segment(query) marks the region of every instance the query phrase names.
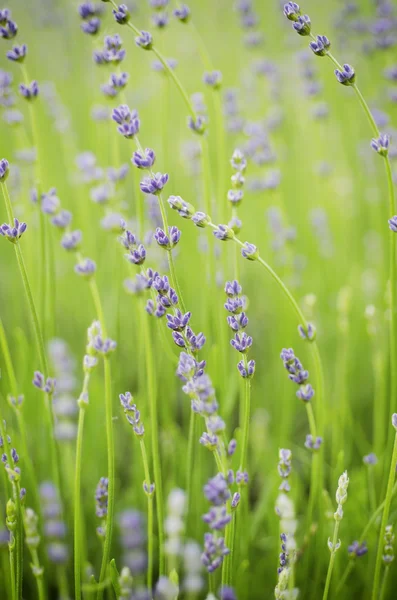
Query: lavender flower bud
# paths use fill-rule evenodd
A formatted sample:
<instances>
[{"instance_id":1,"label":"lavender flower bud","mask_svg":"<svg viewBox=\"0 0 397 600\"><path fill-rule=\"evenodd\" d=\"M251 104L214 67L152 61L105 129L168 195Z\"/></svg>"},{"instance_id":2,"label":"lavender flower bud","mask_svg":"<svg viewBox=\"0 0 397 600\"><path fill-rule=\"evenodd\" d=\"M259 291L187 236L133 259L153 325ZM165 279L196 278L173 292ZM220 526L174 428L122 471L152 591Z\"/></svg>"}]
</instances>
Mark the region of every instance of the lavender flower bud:
<instances>
[{"instance_id":1,"label":"lavender flower bud","mask_svg":"<svg viewBox=\"0 0 397 600\"><path fill-rule=\"evenodd\" d=\"M300 386L299 390L296 392L296 396L303 401L306 402L310 401L313 397L315 393L311 385L310 384L307 384Z\"/></svg>"},{"instance_id":2,"label":"lavender flower bud","mask_svg":"<svg viewBox=\"0 0 397 600\"><path fill-rule=\"evenodd\" d=\"M10 19L7 18L6 20L3 20L3 23L0 23L0 38L7 39L12 39L16 36L18 29L18 28L17 24ZM4 9L3 11L3 15L4 13L7 9Z\"/></svg>"},{"instance_id":3,"label":"lavender flower bud","mask_svg":"<svg viewBox=\"0 0 397 600\"><path fill-rule=\"evenodd\" d=\"M85 33L89 35L96 35L99 31L101 25L101 21L98 17L94 17L84 22L81 25L81 30Z\"/></svg>"},{"instance_id":4,"label":"lavender flower bud","mask_svg":"<svg viewBox=\"0 0 397 600\"><path fill-rule=\"evenodd\" d=\"M328 38L324 35L318 35L316 39L316 41L312 41L309 45L313 52L318 56L325 56L330 48L331 44Z\"/></svg>"},{"instance_id":5,"label":"lavender flower bud","mask_svg":"<svg viewBox=\"0 0 397 600\"><path fill-rule=\"evenodd\" d=\"M396 430L397 432L397 413L394 413L392 416L392 424L393 426Z\"/></svg>"},{"instance_id":6,"label":"lavender flower bud","mask_svg":"<svg viewBox=\"0 0 397 600\"><path fill-rule=\"evenodd\" d=\"M205 132L206 126L206 122L204 117L200 115L193 119L193 117L189 116L187 121L188 125L189 128L196 133L200 135L201 135Z\"/></svg>"},{"instance_id":7,"label":"lavender flower bud","mask_svg":"<svg viewBox=\"0 0 397 600\"><path fill-rule=\"evenodd\" d=\"M388 154L390 142L390 136L386 134L381 134L377 139L373 138L371 142L371 146L375 152L384 157L386 157Z\"/></svg>"},{"instance_id":8,"label":"lavender flower bud","mask_svg":"<svg viewBox=\"0 0 397 600\"><path fill-rule=\"evenodd\" d=\"M342 85L349 86L354 84L355 80L355 73L354 69L350 65L346 64L343 65L343 70L336 69L334 72L337 79Z\"/></svg>"},{"instance_id":9,"label":"lavender flower bud","mask_svg":"<svg viewBox=\"0 0 397 600\"><path fill-rule=\"evenodd\" d=\"M195 211L194 207L190 204L186 202L179 196L171 196L168 198L168 202L171 208L177 211L180 216L187 219L191 219Z\"/></svg>"},{"instance_id":10,"label":"lavender flower bud","mask_svg":"<svg viewBox=\"0 0 397 600\"><path fill-rule=\"evenodd\" d=\"M216 228L213 232L216 238L222 241L226 241L232 239L234 239L235 235L233 230L231 229L226 225L225 225L219 224L221 225L216 226Z\"/></svg>"},{"instance_id":11,"label":"lavender flower bud","mask_svg":"<svg viewBox=\"0 0 397 600\"><path fill-rule=\"evenodd\" d=\"M168 174L163 174L159 172L150 177L145 177L140 184L140 188L143 193L156 195L160 194L162 190L168 181Z\"/></svg>"},{"instance_id":12,"label":"lavender flower bud","mask_svg":"<svg viewBox=\"0 0 397 600\"><path fill-rule=\"evenodd\" d=\"M107 514L108 502L108 478L101 477L97 486L95 495L96 507L96 516L100 518L104 518Z\"/></svg>"},{"instance_id":13,"label":"lavender flower bud","mask_svg":"<svg viewBox=\"0 0 397 600\"><path fill-rule=\"evenodd\" d=\"M350 558L358 558L364 555L368 552L368 549L365 541L360 544L358 541L353 541L352 544L348 546L348 553Z\"/></svg>"},{"instance_id":14,"label":"lavender flower bud","mask_svg":"<svg viewBox=\"0 0 397 600\"><path fill-rule=\"evenodd\" d=\"M216 70L215 71L209 72L204 73L203 78L203 82L214 89L218 89L221 87L222 81L222 74L220 71Z\"/></svg>"},{"instance_id":15,"label":"lavender flower bud","mask_svg":"<svg viewBox=\"0 0 397 600\"><path fill-rule=\"evenodd\" d=\"M14 222L13 226L9 224L3 223L0 227L0 234L13 244L17 243L27 228L27 224L23 222L19 222L19 220L14 217Z\"/></svg>"},{"instance_id":16,"label":"lavender flower bud","mask_svg":"<svg viewBox=\"0 0 397 600\"><path fill-rule=\"evenodd\" d=\"M90 278L94 275L96 270L96 266L95 262L88 258L84 258L86 259L83 259L74 267L75 273L86 278Z\"/></svg>"},{"instance_id":17,"label":"lavender flower bud","mask_svg":"<svg viewBox=\"0 0 397 600\"><path fill-rule=\"evenodd\" d=\"M288 19L292 21L297 21L297 20L301 13L300 12L300 8L298 4L294 2L290 1L284 5L284 14L287 18Z\"/></svg>"},{"instance_id":18,"label":"lavender flower bud","mask_svg":"<svg viewBox=\"0 0 397 600\"><path fill-rule=\"evenodd\" d=\"M65 233L61 240L61 244L64 249L70 251L76 251L80 246L82 239L82 233L79 229L71 232Z\"/></svg>"},{"instance_id":19,"label":"lavender flower bud","mask_svg":"<svg viewBox=\"0 0 397 600\"><path fill-rule=\"evenodd\" d=\"M25 85L26 84L21 84L19 85L19 89L21 96L25 98L26 100L31 101L35 99L38 96L39 92L39 88L37 82L38 81L33 81L29 84Z\"/></svg>"},{"instance_id":20,"label":"lavender flower bud","mask_svg":"<svg viewBox=\"0 0 397 600\"><path fill-rule=\"evenodd\" d=\"M238 370L242 378L251 378L254 376L255 370L255 361L253 360L249 360L246 366L244 362L245 361L240 361L237 365Z\"/></svg>"},{"instance_id":21,"label":"lavender flower bud","mask_svg":"<svg viewBox=\"0 0 397 600\"><path fill-rule=\"evenodd\" d=\"M126 5L124 4L120 4L117 9L113 9L112 11L114 18L118 24L125 24L129 21L130 17L130 14L128 9Z\"/></svg>"},{"instance_id":22,"label":"lavender flower bud","mask_svg":"<svg viewBox=\"0 0 397 600\"><path fill-rule=\"evenodd\" d=\"M144 152L138 151L134 152L133 156L131 160L133 165L140 169L150 169L153 165L155 161L155 154L153 150L147 147Z\"/></svg>"},{"instance_id":23,"label":"lavender flower bud","mask_svg":"<svg viewBox=\"0 0 397 600\"><path fill-rule=\"evenodd\" d=\"M302 325L298 325L298 330L299 334L302 339L306 339L310 341L314 341L316 337L316 330L313 324L309 323L308 323L306 328Z\"/></svg>"},{"instance_id":24,"label":"lavender flower bud","mask_svg":"<svg viewBox=\"0 0 397 600\"><path fill-rule=\"evenodd\" d=\"M185 5L182 5L178 8L174 10L174 15L179 21L183 23L187 23L189 20L191 15L190 10L188 6L184 4Z\"/></svg>"},{"instance_id":25,"label":"lavender flower bud","mask_svg":"<svg viewBox=\"0 0 397 600\"><path fill-rule=\"evenodd\" d=\"M141 31L140 36L135 37L135 42L137 46L145 50L151 50L151 49L153 45L153 40L152 36L149 32L145 31Z\"/></svg>"},{"instance_id":26,"label":"lavender flower bud","mask_svg":"<svg viewBox=\"0 0 397 600\"><path fill-rule=\"evenodd\" d=\"M390 230L396 233L397 233L397 215L389 219L388 222Z\"/></svg>"},{"instance_id":27,"label":"lavender flower bud","mask_svg":"<svg viewBox=\"0 0 397 600\"><path fill-rule=\"evenodd\" d=\"M20 46L13 46L12 50L8 51L6 55L9 60L16 62L23 63L24 60L27 53L27 46L24 44Z\"/></svg>"},{"instance_id":28,"label":"lavender flower bud","mask_svg":"<svg viewBox=\"0 0 397 600\"><path fill-rule=\"evenodd\" d=\"M119 133L128 139L133 138L139 131L140 123L137 111L129 109L128 105L121 105L112 111L112 119L119 125L118 129Z\"/></svg>"},{"instance_id":29,"label":"lavender flower bud","mask_svg":"<svg viewBox=\"0 0 397 600\"><path fill-rule=\"evenodd\" d=\"M165 233L162 229L158 227L155 232L154 237L159 246L160 246L167 250L171 250L175 246L176 246L180 239L181 233L176 226L170 226L168 236Z\"/></svg>"},{"instance_id":30,"label":"lavender flower bud","mask_svg":"<svg viewBox=\"0 0 397 600\"><path fill-rule=\"evenodd\" d=\"M7 179L9 175L9 164L8 160L4 158L0 160L0 182L5 182Z\"/></svg>"},{"instance_id":31,"label":"lavender flower bud","mask_svg":"<svg viewBox=\"0 0 397 600\"><path fill-rule=\"evenodd\" d=\"M259 251L255 245L245 241L244 246L241 250L241 255L242 253L243 258L245 258L252 261L257 260L259 257Z\"/></svg>"},{"instance_id":32,"label":"lavender flower bud","mask_svg":"<svg viewBox=\"0 0 397 600\"><path fill-rule=\"evenodd\" d=\"M310 19L308 15L303 15L298 17L296 21L293 23L293 27L298 34L302 36L306 36L310 35L311 29L311 23Z\"/></svg>"}]
</instances>

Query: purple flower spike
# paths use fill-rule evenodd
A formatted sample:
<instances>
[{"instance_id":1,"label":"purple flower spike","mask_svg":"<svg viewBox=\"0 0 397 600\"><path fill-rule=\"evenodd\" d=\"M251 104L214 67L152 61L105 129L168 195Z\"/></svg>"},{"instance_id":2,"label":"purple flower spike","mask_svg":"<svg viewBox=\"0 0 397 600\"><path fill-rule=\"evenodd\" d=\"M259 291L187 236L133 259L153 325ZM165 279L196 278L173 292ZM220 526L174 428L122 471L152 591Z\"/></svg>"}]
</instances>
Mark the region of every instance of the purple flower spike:
<instances>
[{"instance_id":1,"label":"purple flower spike","mask_svg":"<svg viewBox=\"0 0 397 600\"><path fill-rule=\"evenodd\" d=\"M48 377L47 376L47 380L44 375L38 371L34 371L34 378L32 382L35 387L45 393L51 394L55 391L56 383L55 379Z\"/></svg>"},{"instance_id":2,"label":"purple flower spike","mask_svg":"<svg viewBox=\"0 0 397 600\"><path fill-rule=\"evenodd\" d=\"M349 86L354 84L355 80L355 73L354 68L347 64L343 64L343 70L336 69L334 72L337 79L342 85Z\"/></svg>"},{"instance_id":3,"label":"purple flower spike","mask_svg":"<svg viewBox=\"0 0 397 600\"><path fill-rule=\"evenodd\" d=\"M315 393L311 385L309 384L304 384L306 385L301 385L299 389L296 393L296 396L300 399L305 402L309 402L313 397Z\"/></svg>"},{"instance_id":4,"label":"purple flower spike","mask_svg":"<svg viewBox=\"0 0 397 600\"><path fill-rule=\"evenodd\" d=\"M5 182L8 177L9 173L9 163L7 159L4 158L0 160L0 182Z\"/></svg>"},{"instance_id":5,"label":"purple flower spike","mask_svg":"<svg viewBox=\"0 0 397 600\"><path fill-rule=\"evenodd\" d=\"M388 155L389 148L390 144L390 136L386 134L381 134L377 139L373 138L371 142L371 146L375 152L384 157Z\"/></svg>"},{"instance_id":6,"label":"purple flower spike","mask_svg":"<svg viewBox=\"0 0 397 600\"><path fill-rule=\"evenodd\" d=\"M118 6L117 10L113 9L112 11L114 18L118 24L125 24L129 21L130 17L130 14L128 8L125 4L122 4Z\"/></svg>"},{"instance_id":7,"label":"purple flower spike","mask_svg":"<svg viewBox=\"0 0 397 600\"><path fill-rule=\"evenodd\" d=\"M42 194L41 199L41 208L44 213L50 215L55 215L59 212L61 205L60 199L57 197L55 188L51 188L48 193Z\"/></svg>"},{"instance_id":8,"label":"purple flower spike","mask_svg":"<svg viewBox=\"0 0 397 600\"><path fill-rule=\"evenodd\" d=\"M211 221L210 217L206 214L200 211L198 211L192 215L191 219L196 226L201 228L205 228L207 225L211 223Z\"/></svg>"},{"instance_id":9,"label":"purple flower spike","mask_svg":"<svg viewBox=\"0 0 397 600\"><path fill-rule=\"evenodd\" d=\"M99 31L101 25L101 21L98 17L94 17L84 22L81 25L81 30L85 33L89 35L96 35Z\"/></svg>"},{"instance_id":10,"label":"purple flower spike","mask_svg":"<svg viewBox=\"0 0 397 600\"><path fill-rule=\"evenodd\" d=\"M368 552L368 549L365 541L360 544L358 541L354 541L351 545L348 546L348 549L349 557L354 558L358 558L364 555Z\"/></svg>"},{"instance_id":11,"label":"purple flower spike","mask_svg":"<svg viewBox=\"0 0 397 600\"><path fill-rule=\"evenodd\" d=\"M22 63L24 60L27 53L27 47L24 43L24 45L18 46L13 46L12 50L8 51L6 55L9 60L16 62Z\"/></svg>"},{"instance_id":12,"label":"purple flower spike","mask_svg":"<svg viewBox=\"0 0 397 600\"><path fill-rule=\"evenodd\" d=\"M59 213L54 216L51 220L52 224L60 229L64 229L68 227L70 224L72 220L72 215L69 211L65 210L61 210Z\"/></svg>"},{"instance_id":13,"label":"purple flower spike","mask_svg":"<svg viewBox=\"0 0 397 600\"><path fill-rule=\"evenodd\" d=\"M323 441L323 437L317 436L315 439L311 434L307 434L309 435L306 435L305 447L310 450L317 451L321 446Z\"/></svg>"},{"instance_id":14,"label":"purple flower spike","mask_svg":"<svg viewBox=\"0 0 397 600\"><path fill-rule=\"evenodd\" d=\"M79 229L71 232L65 233L61 240L61 244L64 249L70 251L76 251L79 247L81 243L82 239L82 233Z\"/></svg>"},{"instance_id":15,"label":"purple flower spike","mask_svg":"<svg viewBox=\"0 0 397 600\"><path fill-rule=\"evenodd\" d=\"M169 178L168 174L163 174L159 172L150 177L145 177L140 184L140 188L143 193L149 194L158 195L167 183Z\"/></svg>"},{"instance_id":16,"label":"purple flower spike","mask_svg":"<svg viewBox=\"0 0 397 600\"><path fill-rule=\"evenodd\" d=\"M283 9L284 14L287 18L288 19L292 21L297 21L297 20L301 13L300 12L300 8L298 4L292 1L290 1L284 5L284 11Z\"/></svg>"},{"instance_id":17,"label":"purple flower spike","mask_svg":"<svg viewBox=\"0 0 397 600\"><path fill-rule=\"evenodd\" d=\"M183 5L178 8L174 10L174 15L179 21L183 23L187 23L190 17L191 13L189 8L187 5Z\"/></svg>"},{"instance_id":18,"label":"purple flower spike","mask_svg":"<svg viewBox=\"0 0 397 600\"><path fill-rule=\"evenodd\" d=\"M235 235L233 230L226 225L219 224L213 232L214 236L218 239L222 241L227 241L231 239L234 239Z\"/></svg>"},{"instance_id":19,"label":"purple flower spike","mask_svg":"<svg viewBox=\"0 0 397 600\"><path fill-rule=\"evenodd\" d=\"M153 45L153 40L152 36L149 32L145 31L141 31L140 36L135 37L135 42L137 46L145 50L151 50Z\"/></svg>"},{"instance_id":20,"label":"purple flower spike","mask_svg":"<svg viewBox=\"0 0 397 600\"><path fill-rule=\"evenodd\" d=\"M131 161L134 166L140 169L150 169L154 165L155 159L155 155L154 150L150 149L151 148L146 148L144 152L138 151L134 152Z\"/></svg>"},{"instance_id":21,"label":"purple flower spike","mask_svg":"<svg viewBox=\"0 0 397 600\"><path fill-rule=\"evenodd\" d=\"M194 207L190 204L186 202L179 196L171 196L168 198L168 202L171 208L177 211L180 216L187 219L193 218L192 216L194 213Z\"/></svg>"},{"instance_id":22,"label":"purple flower spike","mask_svg":"<svg viewBox=\"0 0 397 600\"><path fill-rule=\"evenodd\" d=\"M222 81L222 73L218 70L214 70L216 71L208 72L204 73L203 78L203 82L214 89L218 89L221 87Z\"/></svg>"},{"instance_id":23,"label":"purple flower spike","mask_svg":"<svg viewBox=\"0 0 397 600\"><path fill-rule=\"evenodd\" d=\"M369 465L375 465L378 463L378 459L374 452L369 454L363 457L363 460L364 464Z\"/></svg>"},{"instance_id":24,"label":"purple flower spike","mask_svg":"<svg viewBox=\"0 0 397 600\"><path fill-rule=\"evenodd\" d=\"M245 258L252 261L257 260L259 257L259 252L256 246L255 245L245 241L244 246L241 250L241 255L242 253L243 258Z\"/></svg>"},{"instance_id":25,"label":"purple flower spike","mask_svg":"<svg viewBox=\"0 0 397 600\"><path fill-rule=\"evenodd\" d=\"M4 236L9 241L14 244L18 242L18 241L26 230L27 228L27 224L23 222L18 222L20 221L14 217L14 226L5 223L0 226L0 235Z\"/></svg>"},{"instance_id":26,"label":"purple flower spike","mask_svg":"<svg viewBox=\"0 0 397 600\"><path fill-rule=\"evenodd\" d=\"M388 220L388 222L390 230L396 233L397 233L397 215L394 216Z\"/></svg>"},{"instance_id":27,"label":"purple flower spike","mask_svg":"<svg viewBox=\"0 0 397 600\"><path fill-rule=\"evenodd\" d=\"M137 265L141 265L145 262L146 256L146 251L145 247L141 244L137 247L136 247L131 248L130 253L126 254L125 255L125 256L130 263Z\"/></svg>"},{"instance_id":28,"label":"purple flower spike","mask_svg":"<svg viewBox=\"0 0 397 600\"><path fill-rule=\"evenodd\" d=\"M134 433L139 437L143 436L145 431L143 425L140 421L140 412L137 408L135 404L133 404L133 399L131 393L127 391L125 394L120 394L119 396L120 402L122 406L127 420L133 428Z\"/></svg>"},{"instance_id":29,"label":"purple flower spike","mask_svg":"<svg viewBox=\"0 0 397 600\"><path fill-rule=\"evenodd\" d=\"M239 372L242 378L251 378L254 376L255 370L255 360L251 360L247 362L247 365L245 365L244 361L240 361L237 366Z\"/></svg>"},{"instance_id":30,"label":"purple flower spike","mask_svg":"<svg viewBox=\"0 0 397 600\"><path fill-rule=\"evenodd\" d=\"M170 250L175 246L176 246L180 239L181 233L179 229L175 225L168 228L169 230L168 237L165 233L161 228L156 228L156 233L155 231L154 237L156 241L159 245L165 249Z\"/></svg>"},{"instance_id":31,"label":"purple flower spike","mask_svg":"<svg viewBox=\"0 0 397 600\"><path fill-rule=\"evenodd\" d=\"M34 99L38 96L39 92L39 88L37 82L38 81L32 81L30 85L20 84L19 89L21 96L25 98L26 100L30 101Z\"/></svg>"},{"instance_id":32,"label":"purple flower spike","mask_svg":"<svg viewBox=\"0 0 397 600\"><path fill-rule=\"evenodd\" d=\"M311 23L310 19L308 15L302 15L304 16L299 16L292 26L298 34L302 36L306 36L310 35L311 29Z\"/></svg>"},{"instance_id":33,"label":"purple flower spike","mask_svg":"<svg viewBox=\"0 0 397 600\"><path fill-rule=\"evenodd\" d=\"M182 315L181 310L177 309L174 315L166 314L167 321L167 325L171 330L175 331L180 332L184 331L189 322L191 316L191 312L188 312Z\"/></svg>"},{"instance_id":34,"label":"purple flower spike","mask_svg":"<svg viewBox=\"0 0 397 600\"><path fill-rule=\"evenodd\" d=\"M200 135L201 135L205 132L206 126L206 122L204 117L202 116L197 116L194 120L193 117L189 116L188 119L188 126L191 130Z\"/></svg>"},{"instance_id":35,"label":"purple flower spike","mask_svg":"<svg viewBox=\"0 0 397 600\"><path fill-rule=\"evenodd\" d=\"M16 23L9 19L8 18L4 19L4 14L7 9L3 9L3 15L2 20L0 23L0 37L6 39L12 39L16 36L18 31L18 27Z\"/></svg>"},{"instance_id":36,"label":"purple flower spike","mask_svg":"<svg viewBox=\"0 0 397 600\"><path fill-rule=\"evenodd\" d=\"M218 473L215 477L211 478L204 487L204 493L208 501L215 506L220 506L229 500L231 494L225 477L222 473Z\"/></svg>"},{"instance_id":37,"label":"purple flower spike","mask_svg":"<svg viewBox=\"0 0 397 600\"><path fill-rule=\"evenodd\" d=\"M139 131L140 123L137 111L129 109L128 105L121 105L112 111L112 119L119 125L118 130L120 134L129 139L134 137Z\"/></svg>"},{"instance_id":38,"label":"purple flower spike","mask_svg":"<svg viewBox=\"0 0 397 600\"><path fill-rule=\"evenodd\" d=\"M225 541L223 537L215 537L210 533L206 533L204 536L204 550L201 559L203 564L207 569L209 573L213 572L222 565L224 557L230 553L230 551L225 545Z\"/></svg>"},{"instance_id":39,"label":"purple flower spike","mask_svg":"<svg viewBox=\"0 0 397 600\"><path fill-rule=\"evenodd\" d=\"M331 44L328 38L324 35L318 35L315 41L310 42L309 46L316 56L325 56L330 48Z\"/></svg>"},{"instance_id":40,"label":"purple flower spike","mask_svg":"<svg viewBox=\"0 0 397 600\"><path fill-rule=\"evenodd\" d=\"M252 345L252 337L243 332L242 334L236 333L235 335L232 339L230 343L238 352L242 353L246 353Z\"/></svg>"},{"instance_id":41,"label":"purple flower spike","mask_svg":"<svg viewBox=\"0 0 397 600\"><path fill-rule=\"evenodd\" d=\"M91 278L95 273L96 269L96 265L95 262L88 258L81 260L74 268L75 272L79 275L87 278Z\"/></svg>"}]
</instances>

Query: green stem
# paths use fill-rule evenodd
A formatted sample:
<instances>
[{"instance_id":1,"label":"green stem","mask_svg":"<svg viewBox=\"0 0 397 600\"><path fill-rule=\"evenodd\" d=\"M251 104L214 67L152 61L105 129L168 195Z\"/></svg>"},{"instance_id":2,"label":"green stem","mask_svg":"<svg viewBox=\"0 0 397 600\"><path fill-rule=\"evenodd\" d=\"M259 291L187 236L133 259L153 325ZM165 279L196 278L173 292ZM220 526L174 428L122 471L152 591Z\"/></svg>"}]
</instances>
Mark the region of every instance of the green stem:
<instances>
[{"instance_id":1,"label":"green stem","mask_svg":"<svg viewBox=\"0 0 397 600\"><path fill-rule=\"evenodd\" d=\"M17 600L22 600L22 588L23 566L23 528L21 506L19 491L19 485L13 483L12 486L17 515L17 524L15 532L15 537L16 553L15 551L16 567L15 580L16 582L15 593Z\"/></svg>"},{"instance_id":2,"label":"green stem","mask_svg":"<svg viewBox=\"0 0 397 600\"><path fill-rule=\"evenodd\" d=\"M40 367L44 374L48 377L48 370L43 339L35 305L23 258L22 252L18 241L14 245L19 268L28 302L36 341L39 359ZM14 218L11 203L7 187L5 182L2 182L1 185L6 207L8 217L12 225Z\"/></svg>"},{"instance_id":3,"label":"green stem","mask_svg":"<svg viewBox=\"0 0 397 600\"><path fill-rule=\"evenodd\" d=\"M333 548L331 552L330 560L328 568L326 582L323 596L323 600L327 600L328 595L332 576L333 569L336 553L335 547L337 543L338 539L338 533L340 522L338 519L335 524L333 538Z\"/></svg>"},{"instance_id":4,"label":"green stem","mask_svg":"<svg viewBox=\"0 0 397 600\"><path fill-rule=\"evenodd\" d=\"M383 576L382 584L380 593L379 600L383 600L384 599L387 587L387 580L389 572L389 566L388 564L385 568Z\"/></svg>"},{"instance_id":5,"label":"green stem","mask_svg":"<svg viewBox=\"0 0 397 600\"><path fill-rule=\"evenodd\" d=\"M338 597L346 582L355 565L355 561L354 559L350 559L346 568L342 576L339 581L338 585L336 589L335 596Z\"/></svg>"},{"instance_id":6,"label":"green stem","mask_svg":"<svg viewBox=\"0 0 397 600\"><path fill-rule=\"evenodd\" d=\"M16 571L15 564L16 558L15 554L16 542L15 538L12 532L10 532L9 550L10 570L11 584L12 600L19 600L16 595Z\"/></svg>"},{"instance_id":7,"label":"green stem","mask_svg":"<svg viewBox=\"0 0 397 600\"><path fill-rule=\"evenodd\" d=\"M190 517L192 506L193 492L193 484L195 445L195 423L196 425L195 412L190 409L189 429L188 440L187 460L186 485L188 502L187 505L187 523L189 524Z\"/></svg>"},{"instance_id":8,"label":"green stem","mask_svg":"<svg viewBox=\"0 0 397 600\"><path fill-rule=\"evenodd\" d=\"M151 430L151 436L154 476L154 480L156 493L156 505L158 526L159 538L159 567L160 575L165 575L164 537L164 523L163 498L160 457L158 430L159 426L158 421L157 393L156 391L154 367L154 360L151 339L150 325L146 314L143 318L144 328L144 340L146 360L148 393L150 410Z\"/></svg>"},{"instance_id":9,"label":"green stem","mask_svg":"<svg viewBox=\"0 0 397 600\"><path fill-rule=\"evenodd\" d=\"M75 600L81 600L81 479L82 457L82 450L83 436L85 412L85 408L81 406L79 412L76 448L75 471L74 500L74 571L75 593Z\"/></svg>"},{"instance_id":10,"label":"green stem","mask_svg":"<svg viewBox=\"0 0 397 600\"><path fill-rule=\"evenodd\" d=\"M147 524L148 542L148 561L147 580L147 584L148 590L152 590L153 576L153 494L147 494L148 506L148 520ZM150 487L151 483L148 462L145 444L143 438L140 438L140 445L144 469L145 477L145 481L148 487Z\"/></svg>"},{"instance_id":11,"label":"green stem","mask_svg":"<svg viewBox=\"0 0 397 600\"><path fill-rule=\"evenodd\" d=\"M385 529L388 521L391 502L393 494L393 487L395 478L397 459L397 431L395 437L389 475L385 500L382 517L378 543L374 579L373 578L372 600L376 600L378 596L380 575L382 560L383 538Z\"/></svg>"},{"instance_id":12,"label":"green stem","mask_svg":"<svg viewBox=\"0 0 397 600\"><path fill-rule=\"evenodd\" d=\"M241 451L240 470L246 470L247 464L248 443L249 433L250 420L251 408L251 380L248 376L245 379L245 407L244 414L243 433ZM248 371L248 362L247 357L244 353L243 360L246 371Z\"/></svg>"},{"instance_id":13,"label":"green stem","mask_svg":"<svg viewBox=\"0 0 397 600\"><path fill-rule=\"evenodd\" d=\"M106 418L106 431L108 458L108 503L106 521L106 529L99 583L103 583L106 577L110 555L113 527L114 500L115 484L115 471L114 448L113 427L112 404L112 384L109 357L105 355L104 361L105 398ZM99 589L97 596L97 600L101 600L103 596L103 589Z\"/></svg>"}]
</instances>

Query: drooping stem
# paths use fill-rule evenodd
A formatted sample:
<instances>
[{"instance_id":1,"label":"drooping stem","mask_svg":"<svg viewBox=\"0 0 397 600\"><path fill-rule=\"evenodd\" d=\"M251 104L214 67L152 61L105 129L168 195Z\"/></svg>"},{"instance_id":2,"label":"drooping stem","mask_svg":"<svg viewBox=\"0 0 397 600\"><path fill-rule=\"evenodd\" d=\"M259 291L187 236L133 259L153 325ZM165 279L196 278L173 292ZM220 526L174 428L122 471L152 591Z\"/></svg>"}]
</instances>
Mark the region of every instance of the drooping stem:
<instances>
[{"instance_id":1,"label":"drooping stem","mask_svg":"<svg viewBox=\"0 0 397 600\"><path fill-rule=\"evenodd\" d=\"M379 535L374 578L373 581L372 600L376 600L378 596L379 591L380 573L382 560L383 537L388 521L391 502L393 494L393 489L396 471L397 457L397 431L395 437L389 474L387 487Z\"/></svg>"}]
</instances>

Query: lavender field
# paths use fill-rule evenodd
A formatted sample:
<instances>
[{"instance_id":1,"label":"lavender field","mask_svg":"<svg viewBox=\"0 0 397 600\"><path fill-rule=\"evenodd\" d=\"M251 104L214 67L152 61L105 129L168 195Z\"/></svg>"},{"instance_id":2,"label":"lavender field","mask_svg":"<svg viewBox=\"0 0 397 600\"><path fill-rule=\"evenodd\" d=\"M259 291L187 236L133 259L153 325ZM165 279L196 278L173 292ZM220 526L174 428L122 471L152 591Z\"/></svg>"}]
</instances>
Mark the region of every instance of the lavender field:
<instances>
[{"instance_id":1,"label":"lavender field","mask_svg":"<svg viewBox=\"0 0 397 600\"><path fill-rule=\"evenodd\" d=\"M274 0L135 0L119 5L115 1L11 0L0 11L0 600L390 600L396 597L397 445L397 118L397 0L305 0L304 4Z\"/></svg>"}]
</instances>

